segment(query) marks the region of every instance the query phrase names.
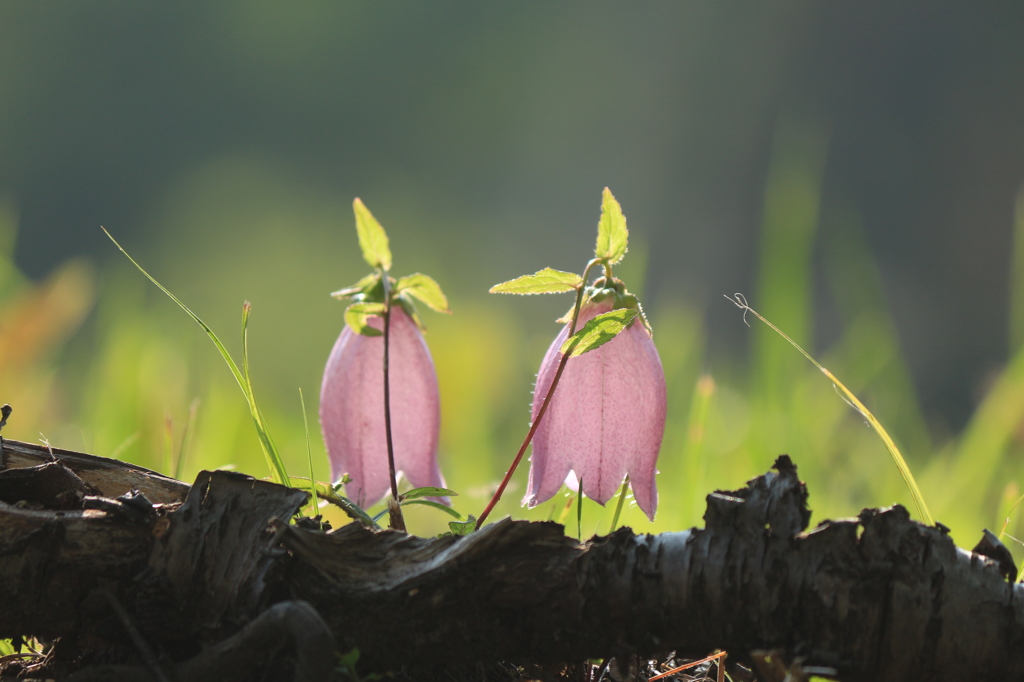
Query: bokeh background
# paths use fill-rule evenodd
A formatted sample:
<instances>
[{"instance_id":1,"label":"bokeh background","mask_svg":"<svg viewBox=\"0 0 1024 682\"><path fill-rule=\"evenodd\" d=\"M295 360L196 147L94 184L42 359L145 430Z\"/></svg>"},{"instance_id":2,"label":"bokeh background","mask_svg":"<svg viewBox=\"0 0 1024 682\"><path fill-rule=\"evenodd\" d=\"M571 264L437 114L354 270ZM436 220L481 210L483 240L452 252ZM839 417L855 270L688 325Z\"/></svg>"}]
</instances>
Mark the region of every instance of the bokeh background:
<instances>
[{"instance_id":1,"label":"bokeh background","mask_svg":"<svg viewBox=\"0 0 1024 682\"><path fill-rule=\"evenodd\" d=\"M1024 8L1016 3L562 3L260 2L238 0L207 3L0 3L0 400L16 408L4 436L123 458L190 478L200 469L229 465L259 476L268 474L240 392L204 333L128 264L99 229L101 225L214 328L237 355L241 303L253 302L250 341L255 389L291 471L306 472L299 387L306 393L317 476L328 475L315 415L321 367L342 324L342 306L326 294L363 276L350 204L359 195L390 232L397 274L426 271L447 289L455 315L425 314L443 392L442 466L463 512L478 513L526 429L532 379L569 298L506 299L486 294L489 285L546 266L579 271L591 253L602 187L610 186L630 219L631 250L619 273L644 299L668 375L670 421L660 462L661 511L653 525L634 509L624 519L642 531L699 525L706 491L737 487L788 451L810 486L815 517L856 514L862 506L912 502L882 444L815 369L765 328L749 328L722 295L738 292L810 350L864 399L902 447L935 514L970 546L983 526L1017 532L1024 407L1024 259L1015 255L1024 219L1015 207L1024 167ZM527 513L517 507L527 475L523 467L499 513L561 518L566 497ZM586 503L582 533L607 530L611 512ZM413 518L414 531L435 532L447 519L427 508ZM183 437L194 404L194 429Z\"/></svg>"}]
</instances>

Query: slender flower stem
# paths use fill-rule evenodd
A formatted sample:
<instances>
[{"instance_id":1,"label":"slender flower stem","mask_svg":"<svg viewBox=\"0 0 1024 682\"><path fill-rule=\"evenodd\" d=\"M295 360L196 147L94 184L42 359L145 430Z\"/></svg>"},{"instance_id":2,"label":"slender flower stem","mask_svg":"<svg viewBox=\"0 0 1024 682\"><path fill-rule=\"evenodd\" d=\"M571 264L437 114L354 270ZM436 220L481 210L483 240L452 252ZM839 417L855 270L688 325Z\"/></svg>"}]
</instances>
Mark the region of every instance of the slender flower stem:
<instances>
[{"instance_id":1,"label":"slender flower stem","mask_svg":"<svg viewBox=\"0 0 1024 682\"><path fill-rule=\"evenodd\" d=\"M390 404L389 357L391 294L388 274L385 269L382 274L384 293L383 338L383 375L384 411L386 438L391 490L391 497L388 501L389 521L389 527L396 530L405 531L406 527L398 500L398 492L392 433Z\"/></svg>"},{"instance_id":2,"label":"slender flower stem","mask_svg":"<svg viewBox=\"0 0 1024 682\"><path fill-rule=\"evenodd\" d=\"M536 418L531 425L510 467L498 487L495 493L477 521L476 529L480 528L501 497L510 480L520 463L537 430L553 396L556 387L571 354L567 353L562 355L555 374ZM584 292L591 269L602 262L601 259L595 258L588 262L583 274L582 281L576 292L576 299L570 324L568 336L572 336L575 332Z\"/></svg>"},{"instance_id":3,"label":"slender flower stem","mask_svg":"<svg viewBox=\"0 0 1024 682\"><path fill-rule=\"evenodd\" d=\"M582 501L584 497L583 492L583 478L582 475L579 479L579 493L577 496L577 539L581 541L582 531L581 529L582 525Z\"/></svg>"},{"instance_id":4,"label":"slender flower stem","mask_svg":"<svg viewBox=\"0 0 1024 682\"><path fill-rule=\"evenodd\" d=\"M609 534L613 533L617 528L620 516L629 485L629 477L628 473L622 484L620 493L617 502L610 529Z\"/></svg>"}]
</instances>

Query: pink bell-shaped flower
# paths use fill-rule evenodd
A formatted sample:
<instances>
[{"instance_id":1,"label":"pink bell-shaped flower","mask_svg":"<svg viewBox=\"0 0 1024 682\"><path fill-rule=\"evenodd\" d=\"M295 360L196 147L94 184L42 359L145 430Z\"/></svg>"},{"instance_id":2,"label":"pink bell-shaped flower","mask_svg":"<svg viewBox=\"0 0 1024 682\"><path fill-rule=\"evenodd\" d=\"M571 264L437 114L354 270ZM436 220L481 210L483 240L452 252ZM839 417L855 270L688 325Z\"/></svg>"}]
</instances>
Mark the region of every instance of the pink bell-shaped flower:
<instances>
[{"instance_id":1,"label":"pink bell-shaped flower","mask_svg":"<svg viewBox=\"0 0 1024 682\"><path fill-rule=\"evenodd\" d=\"M331 465L333 481L346 472L351 480L347 487L348 495L362 507L372 506L389 491L390 483L383 404L383 336L362 336L346 326L334 346L325 369L320 396L320 422ZM401 305L393 305L390 314L390 399L395 466L414 487L445 487L444 481L437 464L437 448L440 419L439 393L434 365L427 345L417 326ZM383 327L382 317L374 316L367 319L368 325L380 331Z\"/></svg>"},{"instance_id":2,"label":"pink bell-shaped flower","mask_svg":"<svg viewBox=\"0 0 1024 682\"><path fill-rule=\"evenodd\" d=\"M663 435L666 416L666 384L660 359L649 332L638 318L631 326L600 347L568 360L547 410L534 436L528 487L524 502L532 507L553 497L572 472L581 480L584 494L602 505L612 498L628 473L637 505L653 520L657 504L655 466ZM556 372L561 357L560 348L568 337L569 325L565 326L547 351L537 376L531 419L536 418ZM613 296L584 303L579 314L578 329L597 315L613 309Z\"/></svg>"}]
</instances>

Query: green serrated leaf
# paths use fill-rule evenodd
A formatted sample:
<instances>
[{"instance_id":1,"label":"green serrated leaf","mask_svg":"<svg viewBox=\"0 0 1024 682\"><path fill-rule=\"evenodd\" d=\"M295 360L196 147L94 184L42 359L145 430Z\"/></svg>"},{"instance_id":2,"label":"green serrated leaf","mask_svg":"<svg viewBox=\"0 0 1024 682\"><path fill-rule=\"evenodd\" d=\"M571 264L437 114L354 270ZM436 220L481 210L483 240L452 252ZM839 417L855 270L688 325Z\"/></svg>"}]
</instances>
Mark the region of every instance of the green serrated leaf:
<instances>
[{"instance_id":1,"label":"green serrated leaf","mask_svg":"<svg viewBox=\"0 0 1024 682\"><path fill-rule=\"evenodd\" d=\"M620 261L627 251L628 233L626 219L622 212L621 207L608 188L604 188L602 203L602 211L598 226L598 233L595 254L598 258L606 259L610 265Z\"/></svg>"},{"instance_id":2,"label":"green serrated leaf","mask_svg":"<svg viewBox=\"0 0 1024 682\"><path fill-rule=\"evenodd\" d=\"M501 293L526 295L556 293L561 293L575 290L584 283L579 274L561 271L550 268L546 268L531 275L525 275L493 286L488 292L493 293Z\"/></svg>"},{"instance_id":3,"label":"green serrated leaf","mask_svg":"<svg viewBox=\"0 0 1024 682\"><path fill-rule=\"evenodd\" d=\"M366 336L381 336L383 332L370 326L367 321L369 317L385 314L386 306L382 303L355 303L346 308L344 316L347 324L354 332Z\"/></svg>"},{"instance_id":4,"label":"green serrated leaf","mask_svg":"<svg viewBox=\"0 0 1024 682\"><path fill-rule=\"evenodd\" d=\"M360 293L366 293L374 287L380 280L380 273L371 273L353 285L331 293L332 297L339 299L350 297Z\"/></svg>"},{"instance_id":5,"label":"green serrated leaf","mask_svg":"<svg viewBox=\"0 0 1024 682\"><path fill-rule=\"evenodd\" d=\"M429 506L444 512L460 520L462 519L462 515L455 510L443 504L431 500L421 499L414 499L412 500L407 500L401 503L401 506L404 506L414 504Z\"/></svg>"},{"instance_id":6,"label":"green serrated leaf","mask_svg":"<svg viewBox=\"0 0 1024 682\"><path fill-rule=\"evenodd\" d=\"M454 521L447 523L452 533L459 536L471 534L475 529L476 521L476 516L471 515L464 521Z\"/></svg>"},{"instance_id":7,"label":"green serrated leaf","mask_svg":"<svg viewBox=\"0 0 1024 682\"><path fill-rule=\"evenodd\" d=\"M353 204L360 247L364 258L368 264L386 271L390 269L392 261L388 238L384 229L360 199L356 198Z\"/></svg>"},{"instance_id":8,"label":"green serrated leaf","mask_svg":"<svg viewBox=\"0 0 1024 682\"><path fill-rule=\"evenodd\" d=\"M434 497L455 496L459 495L450 489L438 487L423 487L410 490L399 496L404 500L410 500L425 497Z\"/></svg>"},{"instance_id":9,"label":"green serrated leaf","mask_svg":"<svg viewBox=\"0 0 1024 682\"><path fill-rule=\"evenodd\" d=\"M400 278L396 283L394 290L399 293L403 293L413 296L435 311L440 312L450 312L447 299L437 282L427 275L417 273Z\"/></svg>"},{"instance_id":10,"label":"green serrated leaf","mask_svg":"<svg viewBox=\"0 0 1024 682\"><path fill-rule=\"evenodd\" d=\"M570 353L570 357L575 357L592 350L598 348L614 338L629 326L639 311L632 309L616 309L611 311L598 315L586 323L582 329L564 342L560 349L561 354Z\"/></svg>"}]
</instances>

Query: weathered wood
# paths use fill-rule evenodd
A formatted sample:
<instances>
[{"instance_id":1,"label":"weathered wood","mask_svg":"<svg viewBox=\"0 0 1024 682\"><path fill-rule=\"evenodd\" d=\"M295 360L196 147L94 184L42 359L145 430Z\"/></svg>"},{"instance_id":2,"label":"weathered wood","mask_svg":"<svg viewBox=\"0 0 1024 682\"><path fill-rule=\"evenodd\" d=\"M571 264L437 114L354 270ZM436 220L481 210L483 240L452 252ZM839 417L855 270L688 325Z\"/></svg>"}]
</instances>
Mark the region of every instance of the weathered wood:
<instances>
[{"instance_id":1,"label":"weathered wood","mask_svg":"<svg viewBox=\"0 0 1024 682\"><path fill-rule=\"evenodd\" d=\"M182 629L176 632L168 622L158 622L161 636L179 639L202 633L204 637L217 639L236 630L251 620L268 605L266 601L271 593L266 583L267 573L283 553L269 523L276 519L289 520L308 499L308 492L257 480L239 473L202 471L198 476L184 504L169 514L170 527L154 542L146 571L139 580L152 587L158 585L166 587L168 593L158 596L160 603L180 604L178 617L172 622Z\"/></svg>"},{"instance_id":2,"label":"weathered wood","mask_svg":"<svg viewBox=\"0 0 1024 682\"><path fill-rule=\"evenodd\" d=\"M59 461L76 474L101 495L115 498L133 489L141 492L153 503L166 503L183 501L188 493L189 485L147 469L115 460L88 454L3 438L0 453L0 470L31 467L53 461Z\"/></svg>"},{"instance_id":3,"label":"weathered wood","mask_svg":"<svg viewBox=\"0 0 1024 682\"><path fill-rule=\"evenodd\" d=\"M327 536L289 526L283 542L296 556L290 583L296 594L320 606L340 642L356 647L379 665L452 663L505 658L536 661L573 660L636 652L649 655L671 651L697 657L720 647L742 661L754 649L778 649L839 671L848 680L903 680L1022 679L1024 671L1024 587L1007 584L994 560L956 548L944 531L913 522L903 507L864 511L859 518L826 522L807 533L806 492L788 458L782 457L775 471L751 481L745 489L709 495L705 529L640 537L626 529L579 545L554 524L501 521L465 538L417 539L394 533L372 533L353 525Z\"/></svg>"},{"instance_id":4,"label":"weathered wood","mask_svg":"<svg viewBox=\"0 0 1024 682\"><path fill-rule=\"evenodd\" d=\"M720 647L741 661L762 648L839 670L844 680L1024 679L1024 587L1006 582L993 558L956 548L943 529L916 524L902 507L864 511L857 518L828 521L808 531L807 493L787 456L772 471L739 490L709 494L705 528L653 536L623 530L582 543L566 537L558 524L499 521L467 537L417 538L393 531L373 532L354 524L328 534L287 524L306 494L236 474L203 471L184 503L149 506L139 498L82 496L83 510L28 509L8 497L0 503L0 635L59 636L51 671L99 663L98 649L117 650L125 660L80 670L81 678L155 679L133 654L132 644L102 594L114 593L145 640L181 673L187 665L198 680L216 664L201 652L220 645L258 667L277 655L265 638L285 611L291 614L287 642L296 642L295 622L326 622L318 641L335 640L339 653L358 646L368 669L426 670L433 666L504 660L541 663L636 653L651 657L670 650L698 656ZM13 485L8 490L33 490L36 506L46 489L56 498L94 483L32 460L31 474L0 471ZM127 478L150 476L133 468Z\"/></svg>"},{"instance_id":5,"label":"weathered wood","mask_svg":"<svg viewBox=\"0 0 1024 682\"><path fill-rule=\"evenodd\" d=\"M95 614L86 598L101 582L128 583L144 568L150 552L151 530L150 525L116 518L114 514L96 510L64 511L45 511L22 508L0 501L0 638L30 635L50 639L89 629Z\"/></svg>"}]
</instances>

